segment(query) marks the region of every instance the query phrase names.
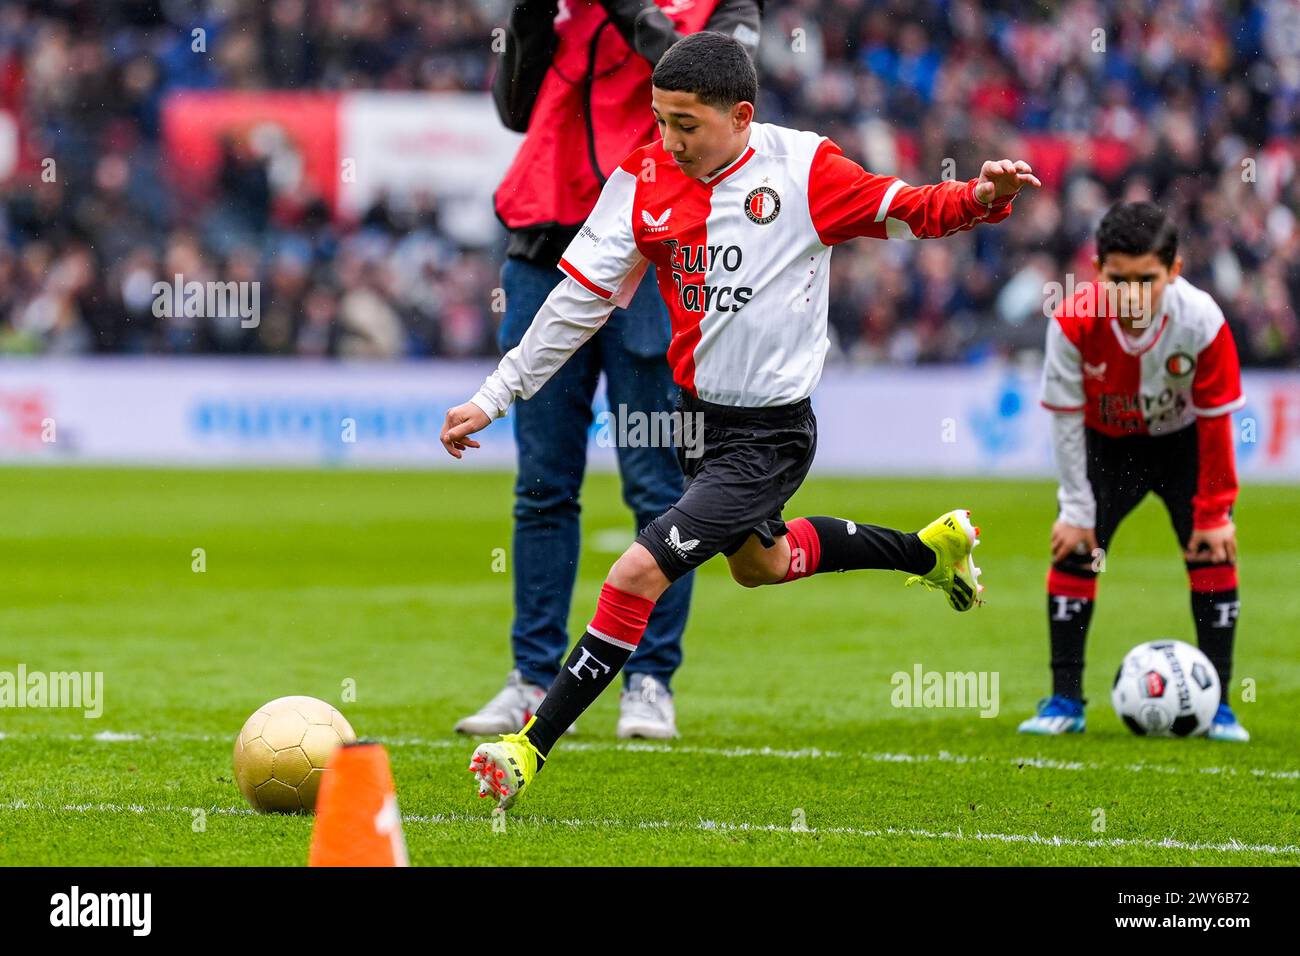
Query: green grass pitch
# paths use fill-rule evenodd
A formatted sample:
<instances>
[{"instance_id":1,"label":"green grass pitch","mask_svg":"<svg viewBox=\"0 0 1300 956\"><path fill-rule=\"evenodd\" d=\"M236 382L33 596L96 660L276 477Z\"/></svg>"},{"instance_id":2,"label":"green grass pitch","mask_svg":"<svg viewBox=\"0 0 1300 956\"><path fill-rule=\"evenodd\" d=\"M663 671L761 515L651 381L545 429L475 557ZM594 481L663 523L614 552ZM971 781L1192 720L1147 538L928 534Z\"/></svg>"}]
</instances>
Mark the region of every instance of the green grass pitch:
<instances>
[{"instance_id":1,"label":"green grass pitch","mask_svg":"<svg viewBox=\"0 0 1300 956\"><path fill-rule=\"evenodd\" d=\"M1294 745L1300 694L1297 636L1300 488L1247 486L1239 504L1243 607L1234 684L1253 678L1257 700L1236 707L1255 740L1247 746L1131 737L1109 708L1109 680L1128 647L1162 635L1194 640L1183 569L1161 506L1150 498L1120 531L1103 577L1086 672L1090 728L1080 739L1019 738L1013 730L1048 688L1043 559L1055 502L1049 482L810 479L786 514L828 514L914 529L949 507L970 506L982 528L988 605L959 617L935 594L903 586L903 575L861 571L750 591L733 584L719 558L700 572L676 691L682 740L664 745L621 745L613 738L617 694L607 691L497 832L465 769L474 742L450 734L452 722L496 691L509 667L510 575L493 571L494 549L509 551L511 475L474 473L0 469L0 671L103 671L105 711L97 721L67 710L0 709L0 864L305 864L312 820L247 813L231 777L231 741L244 719L267 699L306 693L338 704L362 736L388 743L413 864L1294 865L1300 862L1300 756ZM571 625L574 636L588 620L601 578L633 530L613 476L592 475L584 492L584 550ZM998 672L1000 712L892 707L891 674L924 670ZM205 549L206 572L191 570L193 549ZM346 680L355 681L355 702L340 699Z\"/></svg>"}]
</instances>

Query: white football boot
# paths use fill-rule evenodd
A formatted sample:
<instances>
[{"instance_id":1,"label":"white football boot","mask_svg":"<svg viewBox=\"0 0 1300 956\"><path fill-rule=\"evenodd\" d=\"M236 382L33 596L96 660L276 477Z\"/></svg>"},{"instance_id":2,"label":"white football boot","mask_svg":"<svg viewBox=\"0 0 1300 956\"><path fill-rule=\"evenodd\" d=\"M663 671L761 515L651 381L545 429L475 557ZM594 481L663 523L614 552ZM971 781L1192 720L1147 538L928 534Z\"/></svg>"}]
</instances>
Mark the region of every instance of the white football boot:
<instances>
[{"instance_id":1,"label":"white football boot","mask_svg":"<svg viewBox=\"0 0 1300 956\"><path fill-rule=\"evenodd\" d=\"M1018 732L1022 734L1049 736L1084 733L1086 729L1086 721L1083 701L1055 694L1039 702L1035 715L1021 722L1018 727Z\"/></svg>"},{"instance_id":2,"label":"white football boot","mask_svg":"<svg viewBox=\"0 0 1300 956\"><path fill-rule=\"evenodd\" d=\"M459 733L476 736L514 733L527 724L546 695L546 689L523 679L518 669L511 671L503 689L477 712L460 720L453 729ZM570 734L576 730L576 721L569 729Z\"/></svg>"},{"instance_id":3,"label":"white football boot","mask_svg":"<svg viewBox=\"0 0 1300 956\"><path fill-rule=\"evenodd\" d=\"M672 696L664 685L652 676L633 674L627 688L620 694L620 717L617 724L617 737L621 739L637 738L660 739L672 739L680 736L675 725L675 710Z\"/></svg>"},{"instance_id":4,"label":"white football boot","mask_svg":"<svg viewBox=\"0 0 1300 956\"><path fill-rule=\"evenodd\" d=\"M1246 729L1240 724L1229 705L1221 703L1206 734L1209 739L1228 742L1235 742L1244 743L1250 741L1250 736Z\"/></svg>"}]
</instances>

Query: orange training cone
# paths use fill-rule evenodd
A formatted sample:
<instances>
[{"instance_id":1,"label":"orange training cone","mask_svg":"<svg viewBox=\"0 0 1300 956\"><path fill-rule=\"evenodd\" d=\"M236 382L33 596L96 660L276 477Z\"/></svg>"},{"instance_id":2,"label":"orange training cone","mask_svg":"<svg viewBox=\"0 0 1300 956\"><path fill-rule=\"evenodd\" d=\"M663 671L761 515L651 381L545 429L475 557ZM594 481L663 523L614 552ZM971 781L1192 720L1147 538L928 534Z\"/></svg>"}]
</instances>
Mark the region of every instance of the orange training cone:
<instances>
[{"instance_id":1,"label":"orange training cone","mask_svg":"<svg viewBox=\"0 0 1300 956\"><path fill-rule=\"evenodd\" d=\"M392 867L409 865L396 800L394 784L385 750L379 743L359 742L341 746L334 752L322 777L308 866Z\"/></svg>"}]
</instances>

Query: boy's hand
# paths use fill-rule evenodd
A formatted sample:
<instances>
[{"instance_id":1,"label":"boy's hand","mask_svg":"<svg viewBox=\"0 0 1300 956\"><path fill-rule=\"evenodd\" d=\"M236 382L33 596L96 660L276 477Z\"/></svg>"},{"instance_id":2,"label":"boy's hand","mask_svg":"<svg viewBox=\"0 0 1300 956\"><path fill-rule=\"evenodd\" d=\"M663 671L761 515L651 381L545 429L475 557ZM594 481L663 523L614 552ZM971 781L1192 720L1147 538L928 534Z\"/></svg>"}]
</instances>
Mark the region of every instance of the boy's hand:
<instances>
[{"instance_id":1,"label":"boy's hand","mask_svg":"<svg viewBox=\"0 0 1300 956\"><path fill-rule=\"evenodd\" d=\"M1070 525L1059 520L1054 523L1051 533L1051 542L1052 560L1057 563L1074 553L1090 556L1098 549L1094 528L1082 528Z\"/></svg>"},{"instance_id":2,"label":"boy's hand","mask_svg":"<svg viewBox=\"0 0 1300 956\"><path fill-rule=\"evenodd\" d=\"M988 161L983 164L978 182L975 187L975 196L981 202L987 205L1004 196L1013 196L1026 184L1041 188L1041 181L1032 174L1032 170L1028 162L1005 159L1001 161Z\"/></svg>"},{"instance_id":3,"label":"boy's hand","mask_svg":"<svg viewBox=\"0 0 1300 956\"><path fill-rule=\"evenodd\" d=\"M472 402L468 402L448 410L440 438L442 443L450 455L458 459L463 457L462 452L468 447L479 448L480 443L466 437L490 425L491 420L485 412Z\"/></svg>"},{"instance_id":4,"label":"boy's hand","mask_svg":"<svg viewBox=\"0 0 1300 956\"><path fill-rule=\"evenodd\" d=\"M1230 522L1217 528L1194 530L1185 553L1186 561L1210 561L1216 563L1236 562L1235 525Z\"/></svg>"}]
</instances>

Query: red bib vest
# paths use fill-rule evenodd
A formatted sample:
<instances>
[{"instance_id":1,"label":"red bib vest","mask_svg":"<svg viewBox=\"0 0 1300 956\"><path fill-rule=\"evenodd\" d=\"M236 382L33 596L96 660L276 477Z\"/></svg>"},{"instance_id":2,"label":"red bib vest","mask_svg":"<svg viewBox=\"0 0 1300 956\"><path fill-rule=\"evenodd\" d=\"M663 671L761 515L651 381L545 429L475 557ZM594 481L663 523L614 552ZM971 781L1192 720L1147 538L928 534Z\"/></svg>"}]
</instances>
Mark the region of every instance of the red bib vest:
<instances>
[{"instance_id":1,"label":"red bib vest","mask_svg":"<svg viewBox=\"0 0 1300 956\"><path fill-rule=\"evenodd\" d=\"M597 0L562 0L554 24L558 44L550 67L543 80L530 117L527 135L493 198L497 215L507 228L553 225L579 226L594 207L606 177L635 149L659 138L651 109L651 64L628 46ZM704 28L720 0L654 0L680 33L689 35Z\"/></svg>"}]
</instances>

